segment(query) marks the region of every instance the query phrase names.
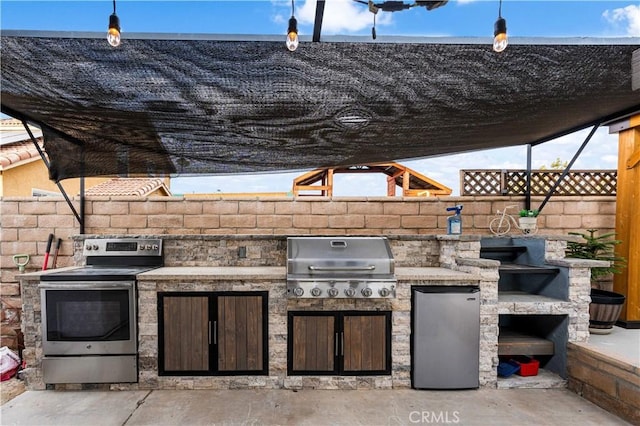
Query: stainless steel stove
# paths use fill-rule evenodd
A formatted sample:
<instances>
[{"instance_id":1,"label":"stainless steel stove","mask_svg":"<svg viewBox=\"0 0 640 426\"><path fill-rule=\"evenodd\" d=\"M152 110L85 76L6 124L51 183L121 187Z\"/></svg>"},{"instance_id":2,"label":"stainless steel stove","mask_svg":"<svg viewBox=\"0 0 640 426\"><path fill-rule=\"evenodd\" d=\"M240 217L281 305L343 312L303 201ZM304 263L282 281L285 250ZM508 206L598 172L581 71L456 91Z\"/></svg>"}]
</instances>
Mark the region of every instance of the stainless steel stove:
<instances>
[{"instance_id":1,"label":"stainless steel stove","mask_svg":"<svg viewBox=\"0 0 640 426\"><path fill-rule=\"evenodd\" d=\"M395 298L397 281L394 272L394 259L387 239L383 237L290 237L287 241L287 294L289 298Z\"/></svg>"},{"instance_id":2,"label":"stainless steel stove","mask_svg":"<svg viewBox=\"0 0 640 426\"><path fill-rule=\"evenodd\" d=\"M84 244L83 254L86 258L86 266L75 269L42 274L40 286L41 291L43 351L43 374L45 383L120 383L137 381L137 352L136 275L163 265L162 239L87 239Z\"/></svg>"}]
</instances>

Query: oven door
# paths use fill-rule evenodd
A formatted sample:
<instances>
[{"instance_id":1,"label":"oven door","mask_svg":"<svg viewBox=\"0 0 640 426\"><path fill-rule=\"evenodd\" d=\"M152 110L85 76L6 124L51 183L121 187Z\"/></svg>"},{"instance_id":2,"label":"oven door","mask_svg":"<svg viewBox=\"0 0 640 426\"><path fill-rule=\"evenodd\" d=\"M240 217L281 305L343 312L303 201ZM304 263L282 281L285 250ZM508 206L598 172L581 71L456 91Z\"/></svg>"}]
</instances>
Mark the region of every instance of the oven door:
<instances>
[{"instance_id":1,"label":"oven door","mask_svg":"<svg viewBox=\"0 0 640 426\"><path fill-rule=\"evenodd\" d=\"M44 355L102 355L133 354L137 353L136 336L136 324L135 281L98 281L94 282L40 282L41 296L43 349Z\"/></svg>"}]
</instances>

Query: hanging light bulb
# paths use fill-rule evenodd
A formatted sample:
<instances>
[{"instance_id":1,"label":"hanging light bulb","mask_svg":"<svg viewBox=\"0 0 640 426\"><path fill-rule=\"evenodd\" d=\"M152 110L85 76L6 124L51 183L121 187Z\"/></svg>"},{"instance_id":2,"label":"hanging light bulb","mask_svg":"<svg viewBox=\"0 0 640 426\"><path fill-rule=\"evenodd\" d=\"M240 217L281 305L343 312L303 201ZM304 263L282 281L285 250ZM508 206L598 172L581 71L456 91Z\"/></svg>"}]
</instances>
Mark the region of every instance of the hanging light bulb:
<instances>
[{"instance_id":1,"label":"hanging light bulb","mask_svg":"<svg viewBox=\"0 0 640 426\"><path fill-rule=\"evenodd\" d=\"M295 51L298 46L299 42L297 25L297 21L295 18L294 13L295 9L294 4L294 0L291 1L292 9L292 15L289 21L287 33L286 43L286 47L291 51Z\"/></svg>"},{"instance_id":2,"label":"hanging light bulb","mask_svg":"<svg viewBox=\"0 0 640 426\"><path fill-rule=\"evenodd\" d=\"M288 31L287 36L286 43L286 47L291 51L295 51L298 46L299 42L296 18L292 16L289 21Z\"/></svg>"},{"instance_id":3,"label":"hanging light bulb","mask_svg":"<svg viewBox=\"0 0 640 426\"><path fill-rule=\"evenodd\" d=\"M494 33L493 50L496 52L501 52L505 50L508 44L506 20L501 17L501 6L502 0L500 0L499 12L499 16L494 25Z\"/></svg>"},{"instance_id":4,"label":"hanging light bulb","mask_svg":"<svg viewBox=\"0 0 640 426\"><path fill-rule=\"evenodd\" d=\"M121 39L120 24L118 16L116 14L116 2L117 1L113 0L114 11L109 18L109 25L107 35L107 39L109 44L114 47L118 47L120 45Z\"/></svg>"},{"instance_id":5,"label":"hanging light bulb","mask_svg":"<svg viewBox=\"0 0 640 426\"><path fill-rule=\"evenodd\" d=\"M120 45L121 39L120 31L119 20L118 16L114 13L115 14L110 15L109 22L109 27L107 35L107 39L109 44L114 47L118 47Z\"/></svg>"},{"instance_id":6,"label":"hanging light bulb","mask_svg":"<svg viewBox=\"0 0 640 426\"><path fill-rule=\"evenodd\" d=\"M493 50L496 52L500 52L504 51L508 44L508 41L506 25L506 19L499 17L496 22L494 26L494 33Z\"/></svg>"}]
</instances>

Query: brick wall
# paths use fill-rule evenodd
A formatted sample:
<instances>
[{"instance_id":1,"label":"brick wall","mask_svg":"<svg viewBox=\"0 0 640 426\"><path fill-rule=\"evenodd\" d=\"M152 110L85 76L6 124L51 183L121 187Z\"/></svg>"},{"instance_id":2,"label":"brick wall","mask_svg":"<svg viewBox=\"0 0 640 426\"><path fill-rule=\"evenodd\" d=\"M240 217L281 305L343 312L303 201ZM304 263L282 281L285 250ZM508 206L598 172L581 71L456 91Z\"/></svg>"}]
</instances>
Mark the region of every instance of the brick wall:
<instances>
[{"instance_id":1,"label":"brick wall","mask_svg":"<svg viewBox=\"0 0 640 426\"><path fill-rule=\"evenodd\" d=\"M568 343L568 368L569 378L568 387L581 396L610 412L615 414L633 424L640 424L640 368L627 363L618 361L605 355L592 350L580 344Z\"/></svg>"},{"instance_id":2,"label":"brick wall","mask_svg":"<svg viewBox=\"0 0 640 426\"><path fill-rule=\"evenodd\" d=\"M515 204L524 207L524 197L505 197L499 196L413 198L391 197L336 197L329 199L322 197L267 197L259 198L247 196L235 198L219 197L186 199L181 197L126 198L122 197L98 197L87 199L85 206L86 218L85 233L100 235L177 235L188 234L225 235L296 235L305 234L328 235L393 235L446 234L447 215L446 207L463 204L463 234L491 235L487 226L497 210ZM52 233L63 242L58 258L58 267L74 265L72 236L79 233L79 227L64 198L4 198L0 200L1 229L0 242L1 298L3 323L19 321L20 293L15 276L17 272L12 256L23 252L31 256L27 271L38 270L42 268L48 235ZM615 225L615 197L552 197L538 220L539 234L565 235L570 231L580 231L594 227L603 232L612 232ZM533 197L533 208L541 203L542 197ZM73 200L78 209L78 198Z\"/></svg>"}]
</instances>

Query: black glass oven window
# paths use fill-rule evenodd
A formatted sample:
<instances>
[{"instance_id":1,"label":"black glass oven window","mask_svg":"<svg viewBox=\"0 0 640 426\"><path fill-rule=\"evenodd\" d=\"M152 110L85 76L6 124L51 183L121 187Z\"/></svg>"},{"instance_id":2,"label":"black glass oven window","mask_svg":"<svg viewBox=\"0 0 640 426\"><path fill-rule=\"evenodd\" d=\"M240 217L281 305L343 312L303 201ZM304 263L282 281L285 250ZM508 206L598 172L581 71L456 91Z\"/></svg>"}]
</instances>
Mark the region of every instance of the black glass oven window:
<instances>
[{"instance_id":1,"label":"black glass oven window","mask_svg":"<svg viewBox=\"0 0 640 426\"><path fill-rule=\"evenodd\" d=\"M123 289L121 290L50 290L46 292L47 337L48 341L107 341L130 340L129 297L129 290Z\"/></svg>"}]
</instances>

